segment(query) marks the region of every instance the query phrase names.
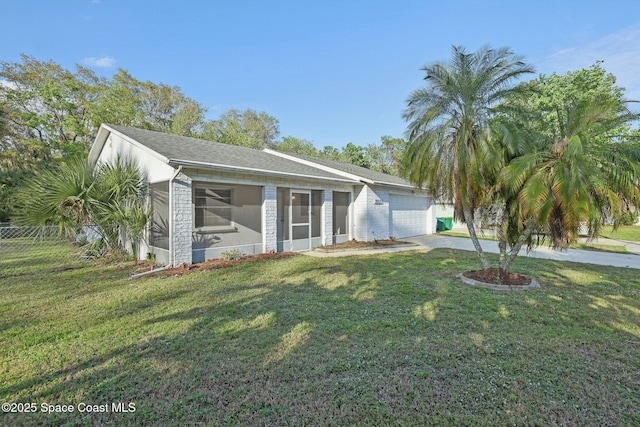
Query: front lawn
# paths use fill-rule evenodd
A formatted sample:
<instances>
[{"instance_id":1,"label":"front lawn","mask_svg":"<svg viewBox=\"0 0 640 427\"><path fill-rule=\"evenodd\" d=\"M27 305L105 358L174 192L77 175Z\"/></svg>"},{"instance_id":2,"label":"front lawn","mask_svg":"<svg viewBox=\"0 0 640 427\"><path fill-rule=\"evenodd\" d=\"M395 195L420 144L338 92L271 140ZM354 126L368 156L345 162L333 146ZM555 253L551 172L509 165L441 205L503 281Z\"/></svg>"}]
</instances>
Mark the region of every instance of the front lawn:
<instances>
[{"instance_id":1,"label":"front lawn","mask_svg":"<svg viewBox=\"0 0 640 427\"><path fill-rule=\"evenodd\" d=\"M624 240L629 241L640 242L640 228L639 224L634 226L621 226L615 231L609 228L603 230L602 235L603 237L607 237L613 239Z\"/></svg>"},{"instance_id":2,"label":"front lawn","mask_svg":"<svg viewBox=\"0 0 640 427\"><path fill-rule=\"evenodd\" d=\"M575 249L626 254L632 254L626 248L623 242L628 241L632 241L640 242L640 226L622 226L617 230L613 232L611 227L605 228L600 237L608 238L621 241L620 245L603 244L588 242L582 243L580 242L571 244L570 248ZM437 234L448 236L469 238L468 232L462 231L442 231ZM486 232L481 229L478 235L479 239L497 241L497 237L493 236L491 231Z\"/></svg>"},{"instance_id":3,"label":"front lawn","mask_svg":"<svg viewBox=\"0 0 640 427\"><path fill-rule=\"evenodd\" d=\"M513 270L536 276L542 286L539 290L510 293L466 286L455 280L455 274L480 267L473 253L443 249L426 252L411 251L356 257L318 259L303 255L176 277L127 280L131 267L116 265L58 270L0 279L0 402L36 403L37 413L0 415L0 425L354 425L640 425L640 277L638 270L574 264L523 258L517 260ZM74 413L44 413L42 409L64 410L46 405L74 405Z\"/></svg>"}]
</instances>

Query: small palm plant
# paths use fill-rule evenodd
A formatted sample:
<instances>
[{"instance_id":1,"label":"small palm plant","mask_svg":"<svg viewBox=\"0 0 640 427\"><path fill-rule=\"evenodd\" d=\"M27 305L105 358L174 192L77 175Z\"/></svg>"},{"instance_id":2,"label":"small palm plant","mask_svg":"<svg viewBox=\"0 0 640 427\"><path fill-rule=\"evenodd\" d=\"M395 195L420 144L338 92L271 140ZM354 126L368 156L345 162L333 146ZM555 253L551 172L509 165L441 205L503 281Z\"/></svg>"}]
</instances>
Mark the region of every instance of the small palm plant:
<instances>
[{"instance_id":1,"label":"small palm plant","mask_svg":"<svg viewBox=\"0 0 640 427\"><path fill-rule=\"evenodd\" d=\"M151 216L146 204L146 188L144 176L133 162L119 158L112 164L106 164L94 167L81 160L73 160L54 167L41 170L25 184L20 195L21 208L16 218L18 223L34 226L56 226L60 235L68 237L74 236L86 227L94 228L108 252L114 255L119 256L129 253L137 255L147 225Z\"/></svg>"}]
</instances>

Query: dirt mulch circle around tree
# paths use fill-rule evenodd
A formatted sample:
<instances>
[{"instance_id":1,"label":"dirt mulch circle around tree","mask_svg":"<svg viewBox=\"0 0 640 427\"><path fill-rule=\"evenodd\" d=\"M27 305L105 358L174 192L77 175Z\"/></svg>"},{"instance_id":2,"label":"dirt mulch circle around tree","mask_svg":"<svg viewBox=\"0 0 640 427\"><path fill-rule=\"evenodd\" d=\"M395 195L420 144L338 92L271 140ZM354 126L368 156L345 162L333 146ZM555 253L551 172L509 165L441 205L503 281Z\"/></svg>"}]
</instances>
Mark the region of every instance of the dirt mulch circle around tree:
<instances>
[{"instance_id":1,"label":"dirt mulch circle around tree","mask_svg":"<svg viewBox=\"0 0 640 427\"><path fill-rule=\"evenodd\" d=\"M523 274L513 273L505 273L502 269L496 268L490 268L485 270L475 270L462 273L457 276L463 283L474 286L480 286L496 290L519 290L532 289L540 286L536 279Z\"/></svg>"},{"instance_id":2,"label":"dirt mulch circle around tree","mask_svg":"<svg viewBox=\"0 0 640 427\"><path fill-rule=\"evenodd\" d=\"M418 246L415 244L410 242L400 241L393 239L377 240L366 242L353 239L345 242L329 245L322 246L315 249L316 251L323 252L335 252L352 250L373 249L377 249L401 246Z\"/></svg>"},{"instance_id":3,"label":"dirt mulch circle around tree","mask_svg":"<svg viewBox=\"0 0 640 427\"><path fill-rule=\"evenodd\" d=\"M288 258L298 255L292 252L277 252L252 255L246 255L234 260L214 259L200 263L190 264L183 264L177 267L163 270L145 275L145 277L157 277L162 278L182 276L182 275L232 267L238 265L247 263L260 262L275 259Z\"/></svg>"}]
</instances>

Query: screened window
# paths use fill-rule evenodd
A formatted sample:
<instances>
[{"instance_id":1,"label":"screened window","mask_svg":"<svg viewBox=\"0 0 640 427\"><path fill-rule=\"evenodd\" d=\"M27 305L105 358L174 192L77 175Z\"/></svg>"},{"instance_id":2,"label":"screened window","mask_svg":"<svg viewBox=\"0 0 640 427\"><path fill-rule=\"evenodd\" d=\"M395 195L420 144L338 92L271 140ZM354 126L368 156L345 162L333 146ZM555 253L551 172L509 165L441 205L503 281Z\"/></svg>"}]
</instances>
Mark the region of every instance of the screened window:
<instances>
[{"instance_id":1,"label":"screened window","mask_svg":"<svg viewBox=\"0 0 640 427\"><path fill-rule=\"evenodd\" d=\"M150 230L150 245L159 248L169 250L169 181L155 183L150 185L150 193L152 212L152 220Z\"/></svg>"},{"instance_id":2,"label":"screened window","mask_svg":"<svg viewBox=\"0 0 640 427\"><path fill-rule=\"evenodd\" d=\"M311 210L311 229L312 227L311 236L314 237L321 237L321 225L322 195L323 191L316 191L312 191Z\"/></svg>"},{"instance_id":3,"label":"screened window","mask_svg":"<svg viewBox=\"0 0 640 427\"><path fill-rule=\"evenodd\" d=\"M343 235L348 234L348 215L350 194L347 192L333 192L333 235Z\"/></svg>"},{"instance_id":4,"label":"screened window","mask_svg":"<svg viewBox=\"0 0 640 427\"><path fill-rule=\"evenodd\" d=\"M195 206L195 214L194 216L195 228L228 227L233 226L232 195L232 190L201 187L196 187L194 204Z\"/></svg>"}]
</instances>

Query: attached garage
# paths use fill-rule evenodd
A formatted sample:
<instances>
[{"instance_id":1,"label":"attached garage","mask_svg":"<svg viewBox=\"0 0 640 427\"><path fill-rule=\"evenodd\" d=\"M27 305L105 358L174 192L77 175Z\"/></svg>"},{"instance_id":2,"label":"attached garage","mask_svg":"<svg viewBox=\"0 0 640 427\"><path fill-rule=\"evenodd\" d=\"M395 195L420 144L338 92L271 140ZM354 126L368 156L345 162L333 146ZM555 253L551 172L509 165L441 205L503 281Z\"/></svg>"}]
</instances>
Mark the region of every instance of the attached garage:
<instances>
[{"instance_id":1,"label":"attached garage","mask_svg":"<svg viewBox=\"0 0 640 427\"><path fill-rule=\"evenodd\" d=\"M397 238L401 238L427 234L430 232L430 222L428 213L429 205L429 199L423 196L390 195L389 211L390 215L389 220L389 225L390 235Z\"/></svg>"}]
</instances>

